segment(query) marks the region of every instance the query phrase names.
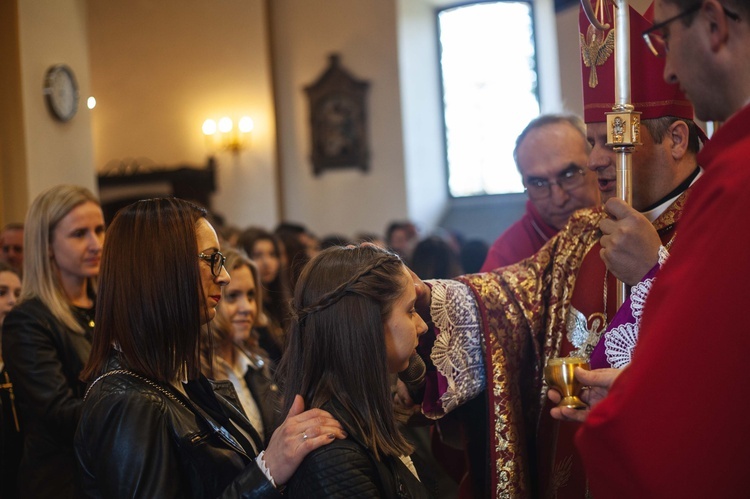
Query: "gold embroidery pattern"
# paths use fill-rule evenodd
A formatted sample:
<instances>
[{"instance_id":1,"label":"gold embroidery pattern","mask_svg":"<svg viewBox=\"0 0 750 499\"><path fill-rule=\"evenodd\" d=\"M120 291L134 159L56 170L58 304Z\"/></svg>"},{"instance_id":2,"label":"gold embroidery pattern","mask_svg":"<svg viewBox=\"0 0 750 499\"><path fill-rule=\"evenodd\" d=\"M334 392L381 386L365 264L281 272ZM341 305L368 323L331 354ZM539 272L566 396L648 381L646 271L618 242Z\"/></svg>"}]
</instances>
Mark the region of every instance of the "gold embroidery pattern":
<instances>
[{"instance_id":1,"label":"gold embroidery pattern","mask_svg":"<svg viewBox=\"0 0 750 499\"><path fill-rule=\"evenodd\" d=\"M495 467L491 478L496 497L517 497L530 495L530 481L540 478L530 476L529 454L526 448L527 434L536 431L546 394L542 372L548 359L559 354L566 332L566 324L577 275L584 257L600 237L599 222L607 216L600 208L577 211L564 229L554 237L534 256L499 271L465 276L457 279L469 286L477 302L486 350L488 393L490 397L490 428L494 429L491 442L490 455ZM678 222L687 195L685 191L654 223L656 229L668 228Z\"/></svg>"},{"instance_id":2,"label":"gold embroidery pattern","mask_svg":"<svg viewBox=\"0 0 750 499\"><path fill-rule=\"evenodd\" d=\"M568 455L554 466L554 469L552 473L552 481L550 497L557 497L558 490L566 486L570 478L572 465L572 455Z\"/></svg>"},{"instance_id":3,"label":"gold embroidery pattern","mask_svg":"<svg viewBox=\"0 0 750 499\"><path fill-rule=\"evenodd\" d=\"M657 218L654 222L654 226L657 230L661 230L677 223L681 215L684 208L684 205L690 193L690 189L688 189L679 196L677 198L668 209Z\"/></svg>"},{"instance_id":4,"label":"gold embroidery pattern","mask_svg":"<svg viewBox=\"0 0 750 499\"><path fill-rule=\"evenodd\" d=\"M502 271L468 276L460 279L471 287L479 304L484 337L492 367L489 377L492 413L490 417L490 427L495 429L490 454L496 468L492 478L496 497L516 497L530 494L529 457L525 445L527 432L534 432L545 395L542 379L542 367L550 357L558 354L565 334L565 320L570 303L575 278L584 256L599 237L598 222L606 216L600 209L579 211L571 219L567 228L553 238L534 256Z\"/></svg>"}]
</instances>

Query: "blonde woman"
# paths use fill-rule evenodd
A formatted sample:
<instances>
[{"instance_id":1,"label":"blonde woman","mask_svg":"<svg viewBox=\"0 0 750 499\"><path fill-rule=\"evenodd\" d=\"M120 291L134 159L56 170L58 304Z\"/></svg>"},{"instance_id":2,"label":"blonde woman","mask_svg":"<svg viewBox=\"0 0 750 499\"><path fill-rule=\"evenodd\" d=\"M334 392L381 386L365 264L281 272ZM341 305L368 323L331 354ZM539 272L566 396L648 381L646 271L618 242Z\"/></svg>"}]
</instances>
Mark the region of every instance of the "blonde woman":
<instances>
[{"instance_id":1,"label":"blonde woman","mask_svg":"<svg viewBox=\"0 0 750 499\"><path fill-rule=\"evenodd\" d=\"M254 263L234 250L227 250L225 266L231 277L231 282L224 288L223 297L217 308L216 318L212 322L212 329L214 354L211 363L205 362L204 373L210 378L221 380L230 380L233 384L248 418L263 440L267 441L276 427L280 398L278 387L273 381L266 352L259 347L257 334L254 328L265 324L265 318L262 313L262 288L258 270ZM204 359L208 360L208 349L204 349Z\"/></svg>"},{"instance_id":2,"label":"blonde woman","mask_svg":"<svg viewBox=\"0 0 750 499\"><path fill-rule=\"evenodd\" d=\"M22 289L19 304L8 314L3 325L2 346L4 361L13 384L20 422L25 434L25 443L18 476L20 497L74 497L75 458L72 443L81 412L85 385L78 378L90 354L94 319L95 292L105 228L103 216L98 200L85 188L69 185L59 185L44 191L33 202L27 214L24 232L25 252Z\"/></svg>"}]
</instances>

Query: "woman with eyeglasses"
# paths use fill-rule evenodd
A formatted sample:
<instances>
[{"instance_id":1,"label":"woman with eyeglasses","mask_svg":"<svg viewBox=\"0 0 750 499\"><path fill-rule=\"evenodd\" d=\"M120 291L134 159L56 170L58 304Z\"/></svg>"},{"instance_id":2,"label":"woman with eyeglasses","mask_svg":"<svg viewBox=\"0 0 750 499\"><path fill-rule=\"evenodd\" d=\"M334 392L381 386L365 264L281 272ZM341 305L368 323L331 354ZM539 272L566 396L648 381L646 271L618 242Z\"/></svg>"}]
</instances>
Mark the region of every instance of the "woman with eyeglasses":
<instances>
[{"instance_id":1,"label":"woman with eyeglasses","mask_svg":"<svg viewBox=\"0 0 750 499\"><path fill-rule=\"evenodd\" d=\"M22 289L19 303L9 312L3 324L2 345L3 356L13 388L20 426L26 437L18 476L19 497L77 497L74 484L75 468L73 437L80 417L85 387L79 376L89 356L94 326L95 291L105 230L103 214L98 201L89 190L79 186L61 185L46 190L34 200L27 214L24 231L25 252Z\"/></svg>"},{"instance_id":2,"label":"woman with eyeglasses","mask_svg":"<svg viewBox=\"0 0 750 499\"><path fill-rule=\"evenodd\" d=\"M84 497L157 497L162 498L277 497L276 485L285 483L308 452L345 435L338 422L322 409L303 412L303 402L299 396L265 448L256 430L250 425L230 381L211 382L201 375L200 348L202 326L214 318L224 288L230 281L215 231L205 218L206 211L180 199L151 199L134 203L118 212L109 229L102 260L102 276L97 305L97 323L91 357L81 377L90 382L74 444Z\"/></svg>"}]
</instances>

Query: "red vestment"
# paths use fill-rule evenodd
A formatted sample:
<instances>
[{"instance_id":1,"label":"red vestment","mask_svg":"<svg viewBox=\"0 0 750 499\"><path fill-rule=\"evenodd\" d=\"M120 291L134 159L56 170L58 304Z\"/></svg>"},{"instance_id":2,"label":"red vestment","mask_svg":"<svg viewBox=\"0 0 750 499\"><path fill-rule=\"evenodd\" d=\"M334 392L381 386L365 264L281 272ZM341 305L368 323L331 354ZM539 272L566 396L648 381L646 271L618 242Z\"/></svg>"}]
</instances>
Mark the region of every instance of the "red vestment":
<instances>
[{"instance_id":1,"label":"red vestment","mask_svg":"<svg viewBox=\"0 0 750 499\"><path fill-rule=\"evenodd\" d=\"M605 268L598 251L599 223L606 214L600 208L580 210L573 215L565 228L554 237L534 256L509 267L457 278L469 295L433 286L430 314L437 333L433 345L424 344L430 335L424 335L420 340L436 367L435 390L431 388L431 372L422 408L430 417L438 417L468 400L477 384L474 365L482 362L486 367L486 382L490 436L491 493L499 497L546 497L546 493L582 497L586 491L583 467L574 463L573 427L566 437L558 433L558 422L549 418L545 386L542 382L542 369L549 358L580 348L587 357L606 326L601 320L604 315ZM669 237L681 212L685 191L653 222L664 238ZM572 339L568 320L574 308L582 318L583 333ZM614 278L608 281L608 305L607 316L611 318L615 310ZM472 328L480 328L481 339L468 340Z\"/></svg>"},{"instance_id":2,"label":"red vestment","mask_svg":"<svg viewBox=\"0 0 750 499\"><path fill-rule=\"evenodd\" d=\"M565 337L560 343L559 356L569 356L575 351L577 356L588 357L617 310L617 279L608 271L600 256L601 247L598 240L585 255L575 279L575 284L572 293ZM538 490L541 497L574 498L582 498L586 496L587 484L583 463L574 445L574 436L579 426L577 423L556 421L550 416L550 409L555 406L546 399L539 417L537 441ZM675 234L676 220L679 216L683 200L688 196L684 196L655 223L663 244L667 244ZM587 333L586 342L578 348L574 345L574 335L570 330L570 317L577 310ZM604 287L605 277L607 281L607 291ZM606 311L604 306L606 298Z\"/></svg>"},{"instance_id":3,"label":"red vestment","mask_svg":"<svg viewBox=\"0 0 750 499\"><path fill-rule=\"evenodd\" d=\"M535 254L552 237L557 234L558 229L545 223L532 203L527 200L526 205L526 213L497 238L491 247L480 271L484 272L516 263Z\"/></svg>"},{"instance_id":4,"label":"red vestment","mask_svg":"<svg viewBox=\"0 0 750 499\"><path fill-rule=\"evenodd\" d=\"M750 349L750 326L743 326L741 312L747 305L746 285L750 278L750 232L741 224L750 209L750 106L746 106L722 126L698 157L705 170L704 178L695 186L680 223L680 233L644 308L638 344L632 361L612 387L608 397L594 409L576 437L587 470L593 496L610 498L687 497L738 497L747 495L747 471L750 464L750 427L744 406L750 378L746 366Z\"/></svg>"}]
</instances>

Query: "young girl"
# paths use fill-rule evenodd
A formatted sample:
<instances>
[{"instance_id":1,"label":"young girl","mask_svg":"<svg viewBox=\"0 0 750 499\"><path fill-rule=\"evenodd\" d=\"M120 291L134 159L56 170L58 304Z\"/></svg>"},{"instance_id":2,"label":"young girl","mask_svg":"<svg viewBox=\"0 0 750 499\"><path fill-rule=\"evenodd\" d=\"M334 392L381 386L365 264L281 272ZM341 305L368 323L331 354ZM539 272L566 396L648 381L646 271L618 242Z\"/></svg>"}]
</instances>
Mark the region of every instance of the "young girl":
<instances>
[{"instance_id":1,"label":"young girl","mask_svg":"<svg viewBox=\"0 0 750 499\"><path fill-rule=\"evenodd\" d=\"M389 395L388 374L404 370L415 351L418 336L426 331L426 325L414 309L416 294L412 277L398 256L386 250L367 245L356 247L335 247L324 250L305 267L296 286L293 306L297 319L291 326L288 346L279 369L280 379L284 382L285 408L291 407L294 393L303 394L308 407L324 408L340 421L350 437L313 452L306 457L287 487L288 497L429 497L428 491L421 484L409 458L412 448L397 430L392 401ZM305 440L315 435L302 434L299 439Z\"/></svg>"},{"instance_id":2,"label":"young girl","mask_svg":"<svg viewBox=\"0 0 750 499\"><path fill-rule=\"evenodd\" d=\"M266 352L259 347L255 326L264 323L265 319L262 314L262 294L259 273L255 264L235 250L227 250L225 266L231 277L231 282L224 288L223 297L217 309L217 314L212 324L211 333L213 337L213 357L209 345L204 345L204 373L207 377L219 380L230 380L233 384L249 420L264 441L272 434L278 419L276 411L280 408L280 393L277 386L273 381Z\"/></svg>"},{"instance_id":3,"label":"young girl","mask_svg":"<svg viewBox=\"0 0 750 499\"><path fill-rule=\"evenodd\" d=\"M288 326L290 312L289 307L289 289L286 271L284 248L277 237L271 233L259 228L248 228L240 237L240 244L247 254L258 267L261 281L264 290L263 301L263 311L267 319L267 325L258 328L260 346L266 351L273 362L278 364L286 344L285 331Z\"/></svg>"}]
</instances>

